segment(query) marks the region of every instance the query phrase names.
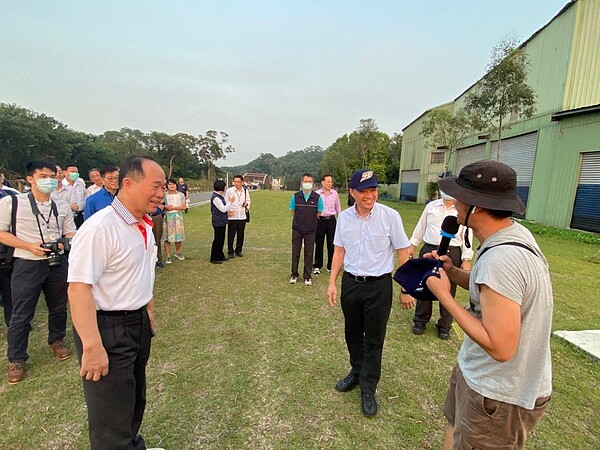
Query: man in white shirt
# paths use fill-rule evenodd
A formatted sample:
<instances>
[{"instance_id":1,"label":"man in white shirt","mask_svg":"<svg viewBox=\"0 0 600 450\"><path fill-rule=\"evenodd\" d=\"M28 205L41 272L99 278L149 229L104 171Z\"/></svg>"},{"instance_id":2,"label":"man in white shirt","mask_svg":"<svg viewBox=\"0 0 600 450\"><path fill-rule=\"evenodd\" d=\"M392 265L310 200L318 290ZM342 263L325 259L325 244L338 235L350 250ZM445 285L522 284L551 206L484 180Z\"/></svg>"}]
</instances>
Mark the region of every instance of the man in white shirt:
<instances>
[{"instance_id":1,"label":"man in white shirt","mask_svg":"<svg viewBox=\"0 0 600 450\"><path fill-rule=\"evenodd\" d=\"M103 185L103 181L101 175L100 170L96 168L92 168L89 172L89 179L93 184L86 189L85 195L85 199L86 199L97 192L102 189Z\"/></svg>"},{"instance_id":2,"label":"man in white shirt","mask_svg":"<svg viewBox=\"0 0 600 450\"><path fill-rule=\"evenodd\" d=\"M11 385L19 382L25 377L25 362L29 357L27 352L29 335L39 296L42 291L48 308L48 344L57 359L64 360L70 356L71 352L63 343L66 333L67 309L67 276L68 264L58 240L64 237L71 238L75 232L73 217L67 204L59 200L55 202L49 197L57 185L55 164L45 161L34 161L27 164L27 181L31 187L31 192L18 195L16 236L8 231L11 225L12 201L7 196L0 201L0 242L15 248L11 283L13 310L7 335L8 345L8 381Z\"/></svg>"},{"instance_id":3,"label":"man in white shirt","mask_svg":"<svg viewBox=\"0 0 600 450\"><path fill-rule=\"evenodd\" d=\"M82 224L84 220L83 212L85 207L85 190L86 190L84 181L80 178L79 171L76 165L69 164L64 171L65 177L62 184L67 184L72 188L71 191L70 206L73 213L75 224L78 229Z\"/></svg>"},{"instance_id":4,"label":"man in white shirt","mask_svg":"<svg viewBox=\"0 0 600 450\"><path fill-rule=\"evenodd\" d=\"M392 271L394 267L394 252L398 255L399 265L408 260L409 242L404 230L401 217L397 211L378 203L377 178L373 171L363 168L352 175L349 186L355 201L354 206L343 211L339 216L334 240L335 248L327 294L330 305L335 306L337 302L336 279L344 268L340 298L345 321L345 337L350 359L351 370L347 376L336 383L336 390L346 393L360 384L363 414L370 417L378 413L375 394L381 373L382 354L387 325L392 305ZM400 299L405 310L413 305L412 297L403 295Z\"/></svg>"},{"instance_id":5,"label":"man in white shirt","mask_svg":"<svg viewBox=\"0 0 600 450\"><path fill-rule=\"evenodd\" d=\"M419 257L438 249L441 239L441 226L444 219L448 216L457 216L452 197L442 192L442 198L428 203L423 212L416 226L410 241L411 245L408 250L410 259L414 256L415 248L424 240L424 244L419 253ZM473 250L466 245L465 233L469 233L469 242L472 241L472 232L463 226L460 226L455 238L451 240L447 254L455 265L463 270L470 270L470 262L473 256ZM431 319L433 306L431 301L417 300L414 319L413 333L418 336L425 333L426 325ZM436 326L438 330L438 337L443 340L448 340L452 321L452 317L443 306L439 303L440 318ZM452 283L451 292L454 297L456 291L456 284Z\"/></svg>"},{"instance_id":6,"label":"man in white shirt","mask_svg":"<svg viewBox=\"0 0 600 450\"><path fill-rule=\"evenodd\" d=\"M154 270L156 260L150 215L161 205L165 194L165 174L159 164L149 158L133 157L122 164L119 177L119 193L111 205L99 211L86 221L73 241L70 257L71 265L69 272L69 299L74 329L74 340L81 367L80 372L87 406L90 443L91 449L146 449L144 439L138 434L146 405L146 367L149 357L154 325L154 302L153 298Z\"/></svg>"},{"instance_id":7,"label":"man in white shirt","mask_svg":"<svg viewBox=\"0 0 600 450\"><path fill-rule=\"evenodd\" d=\"M233 186L226 190L224 197L227 201L231 203L231 207L227 214L228 222L228 258L234 258L234 254L239 257L243 256L242 250L243 248L246 223L246 210L250 205L250 196L247 189L243 187L243 177L240 175L235 175L233 179ZM237 241L234 248L234 241L237 234Z\"/></svg>"},{"instance_id":8,"label":"man in white shirt","mask_svg":"<svg viewBox=\"0 0 600 450\"><path fill-rule=\"evenodd\" d=\"M50 194L51 198L55 201L60 200L64 202L68 205L70 204L72 186L66 182L66 186L63 182L65 176L60 166L56 165L56 172L57 186L55 190Z\"/></svg>"}]
</instances>

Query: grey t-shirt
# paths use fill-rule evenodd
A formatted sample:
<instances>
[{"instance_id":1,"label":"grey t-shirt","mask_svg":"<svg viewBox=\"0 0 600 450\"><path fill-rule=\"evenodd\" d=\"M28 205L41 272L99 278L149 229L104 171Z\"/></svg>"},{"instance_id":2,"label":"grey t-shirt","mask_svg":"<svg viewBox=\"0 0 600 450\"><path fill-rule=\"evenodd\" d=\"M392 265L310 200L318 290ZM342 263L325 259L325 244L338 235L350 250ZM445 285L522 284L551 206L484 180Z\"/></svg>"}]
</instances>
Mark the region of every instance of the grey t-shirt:
<instances>
[{"instance_id":1,"label":"grey t-shirt","mask_svg":"<svg viewBox=\"0 0 600 450\"><path fill-rule=\"evenodd\" d=\"M526 249L511 245L502 245L488 250L475 261L470 278L470 300L472 313L477 316L481 314L479 285L486 285L501 295L521 305L521 324L518 348L513 358L505 362L497 362L482 348L466 335L458 357L458 362L467 383L473 390L486 397L512 404L528 409L533 409L537 398L549 396L552 390L551 373L550 337L553 307L553 296L548 264L531 233L519 223L514 224L497 232L484 241L479 253L486 248L505 242L520 242L534 250L535 254Z\"/></svg>"}]
</instances>

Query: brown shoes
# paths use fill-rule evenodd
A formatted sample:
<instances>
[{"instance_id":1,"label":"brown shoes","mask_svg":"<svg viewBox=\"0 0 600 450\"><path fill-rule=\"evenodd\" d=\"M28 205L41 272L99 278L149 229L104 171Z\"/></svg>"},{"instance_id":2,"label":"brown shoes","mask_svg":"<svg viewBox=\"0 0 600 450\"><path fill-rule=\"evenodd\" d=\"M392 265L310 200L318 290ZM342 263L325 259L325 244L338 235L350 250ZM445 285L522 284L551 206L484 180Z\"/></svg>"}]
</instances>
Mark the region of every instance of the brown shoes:
<instances>
[{"instance_id":1,"label":"brown shoes","mask_svg":"<svg viewBox=\"0 0 600 450\"><path fill-rule=\"evenodd\" d=\"M8 384L14 384L18 383L23 380L25 374L25 370L24 366L25 362L21 360L19 361L9 362L8 371Z\"/></svg>"},{"instance_id":2,"label":"brown shoes","mask_svg":"<svg viewBox=\"0 0 600 450\"><path fill-rule=\"evenodd\" d=\"M71 350L65 346L62 339L60 339L51 344L50 345L51 350L56 358L57 359L63 361L71 356Z\"/></svg>"}]
</instances>

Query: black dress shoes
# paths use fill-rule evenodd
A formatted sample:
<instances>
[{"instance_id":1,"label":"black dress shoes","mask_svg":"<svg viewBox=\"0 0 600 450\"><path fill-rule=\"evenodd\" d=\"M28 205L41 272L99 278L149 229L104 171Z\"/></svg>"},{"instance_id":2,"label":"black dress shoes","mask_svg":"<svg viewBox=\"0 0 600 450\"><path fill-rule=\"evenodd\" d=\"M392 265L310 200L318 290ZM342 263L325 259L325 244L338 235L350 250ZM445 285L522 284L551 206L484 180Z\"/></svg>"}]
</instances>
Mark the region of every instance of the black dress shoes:
<instances>
[{"instance_id":1,"label":"black dress shoes","mask_svg":"<svg viewBox=\"0 0 600 450\"><path fill-rule=\"evenodd\" d=\"M370 393L362 392L361 390L362 404L362 411L365 416L375 416L377 413L377 405L374 394Z\"/></svg>"},{"instance_id":2,"label":"black dress shoes","mask_svg":"<svg viewBox=\"0 0 600 450\"><path fill-rule=\"evenodd\" d=\"M413 334L417 335L421 335L425 333L426 325L422 324L415 324L412 330Z\"/></svg>"},{"instance_id":3,"label":"black dress shoes","mask_svg":"<svg viewBox=\"0 0 600 450\"><path fill-rule=\"evenodd\" d=\"M359 383L359 377L356 375L351 373L343 379L336 384L335 389L340 392L347 392L353 390Z\"/></svg>"},{"instance_id":4,"label":"black dress shoes","mask_svg":"<svg viewBox=\"0 0 600 450\"><path fill-rule=\"evenodd\" d=\"M237 258L238 257L242 257L244 256L242 252L237 252L239 253L236 253Z\"/></svg>"},{"instance_id":5,"label":"black dress shoes","mask_svg":"<svg viewBox=\"0 0 600 450\"><path fill-rule=\"evenodd\" d=\"M215 264L221 264L224 262L221 260L210 260L210 263Z\"/></svg>"}]
</instances>

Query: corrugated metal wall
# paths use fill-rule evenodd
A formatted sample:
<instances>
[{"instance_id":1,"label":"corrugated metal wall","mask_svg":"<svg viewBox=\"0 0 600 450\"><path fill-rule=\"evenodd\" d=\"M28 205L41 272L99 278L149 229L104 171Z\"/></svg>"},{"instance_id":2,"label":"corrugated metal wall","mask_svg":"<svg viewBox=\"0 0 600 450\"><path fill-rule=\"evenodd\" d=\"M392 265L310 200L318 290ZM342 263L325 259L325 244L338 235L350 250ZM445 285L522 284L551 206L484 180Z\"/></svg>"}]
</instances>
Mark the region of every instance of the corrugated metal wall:
<instances>
[{"instance_id":1,"label":"corrugated metal wall","mask_svg":"<svg viewBox=\"0 0 600 450\"><path fill-rule=\"evenodd\" d=\"M567 110L600 104L600 0L578 0L576 11L576 24L566 85L563 109Z\"/></svg>"},{"instance_id":2,"label":"corrugated metal wall","mask_svg":"<svg viewBox=\"0 0 600 450\"><path fill-rule=\"evenodd\" d=\"M582 154L582 160L572 218L571 227L584 230L596 232L600 232L600 209L598 206L598 198L600 198L600 150L599 152L587 153Z\"/></svg>"}]
</instances>

